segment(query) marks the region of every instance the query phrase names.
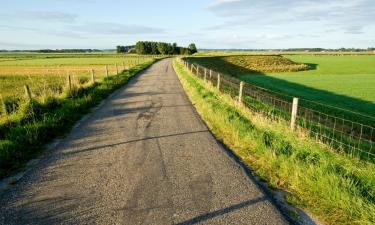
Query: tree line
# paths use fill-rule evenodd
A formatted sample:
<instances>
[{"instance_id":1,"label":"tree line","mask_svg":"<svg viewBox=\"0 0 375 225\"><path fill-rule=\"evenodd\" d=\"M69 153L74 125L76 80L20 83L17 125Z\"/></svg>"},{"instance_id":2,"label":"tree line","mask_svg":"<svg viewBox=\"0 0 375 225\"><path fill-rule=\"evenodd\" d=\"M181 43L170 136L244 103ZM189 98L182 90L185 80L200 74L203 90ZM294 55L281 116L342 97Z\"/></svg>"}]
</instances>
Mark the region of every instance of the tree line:
<instances>
[{"instance_id":1,"label":"tree line","mask_svg":"<svg viewBox=\"0 0 375 225\"><path fill-rule=\"evenodd\" d=\"M116 45L116 52L119 53L132 53L134 52L130 52L135 49L135 46L134 45L128 46L122 46L118 45L117 47Z\"/></svg>"},{"instance_id":2,"label":"tree line","mask_svg":"<svg viewBox=\"0 0 375 225\"><path fill-rule=\"evenodd\" d=\"M177 43L172 43L174 44L162 42L142 41L138 41L135 46L117 46L117 53L127 53L132 52L143 55L190 55L196 53L197 51L196 45L194 43L190 44L187 48L178 46Z\"/></svg>"}]
</instances>

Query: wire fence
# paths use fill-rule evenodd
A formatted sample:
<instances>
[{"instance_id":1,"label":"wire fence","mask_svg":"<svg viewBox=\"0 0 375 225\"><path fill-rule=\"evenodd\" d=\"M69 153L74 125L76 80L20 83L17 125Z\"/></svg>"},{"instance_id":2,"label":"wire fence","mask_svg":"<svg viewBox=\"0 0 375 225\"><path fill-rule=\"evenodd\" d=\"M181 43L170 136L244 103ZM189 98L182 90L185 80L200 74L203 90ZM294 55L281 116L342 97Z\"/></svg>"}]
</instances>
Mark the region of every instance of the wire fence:
<instances>
[{"instance_id":1,"label":"wire fence","mask_svg":"<svg viewBox=\"0 0 375 225\"><path fill-rule=\"evenodd\" d=\"M346 153L359 158L375 162L375 148L374 144L375 140L375 128L368 125L335 116L304 106L298 105L299 98L288 96L281 98L271 91L242 81L238 79L204 67L199 65L190 63L184 57L181 61L185 67L198 77L218 88L222 92L229 95L254 112L262 114L272 120L282 120L290 123L291 129L300 129L305 131L319 142L323 142L339 152Z\"/></svg>"},{"instance_id":2,"label":"wire fence","mask_svg":"<svg viewBox=\"0 0 375 225\"><path fill-rule=\"evenodd\" d=\"M91 69L81 70L74 68L72 70L62 71L61 70L55 73L51 74L20 75L8 76L8 80L4 80L2 85L3 87L0 91L0 116L6 116L17 111L19 107L19 103L26 99L38 99L47 96L61 96L65 90L72 94L77 91L82 87L86 87L110 79L116 81L116 75L120 74L124 71L129 70L141 64L154 60L154 57L132 57L132 58L120 63L116 63L109 65L104 65L100 66L94 65Z\"/></svg>"}]
</instances>

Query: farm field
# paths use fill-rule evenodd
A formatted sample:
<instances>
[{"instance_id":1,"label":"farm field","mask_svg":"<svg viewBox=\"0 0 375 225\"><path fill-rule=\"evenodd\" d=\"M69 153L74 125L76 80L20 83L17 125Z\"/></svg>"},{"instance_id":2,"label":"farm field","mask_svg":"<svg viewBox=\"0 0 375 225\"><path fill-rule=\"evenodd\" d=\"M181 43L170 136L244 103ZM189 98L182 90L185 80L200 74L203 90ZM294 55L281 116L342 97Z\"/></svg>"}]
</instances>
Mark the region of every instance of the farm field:
<instances>
[{"instance_id":1,"label":"farm field","mask_svg":"<svg viewBox=\"0 0 375 225\"><path fill-rule=\"evenodd\" d=\"M348 51L344 52L316 52L312 51L308 52L302 51L279 51L275 50L269 51L260 50L254 51L249 51L243 50L245 51L225 50L211 50L207 51L200 51L197 53L193 55L198 56L227 56L248 55L375 55L375 51L359 52L352 52Z\"/></svg>"},{"instance_id":2,"label":"farm field","mask_svg":"<svg viewBox=\"0 0 375 225\"><path fill-rule=\"evenodd\" d=\"M28 84L32 92L37 96L47 91L58 92L62 92L62 86L66 84L68 72L71 75L74 81L83 84L87 82L91 79L91 70L94 70L96 79L100 79L106 76L106 71L105 66L107 66L109 74L116 74L117 70L121 71L151 59L151 57L125 56L110 54L0 54L0 94L5 98L18 96L23 93L23 85Z\"/></svg>"},{"instance_id":3,"label":"farm field","mask_svg":"<svg viewBox=\"0 0 375 225\"><path fill-rule=\"evenodd\" d=\"M133 76L151 65L156 59L150 56L123 56L119 57L108 55L96 56L79 54L73 55L52 55L36 54L32 56L20 54L12 57L1 55L0 70L0 170L0 178L17 169L21 168L26 160L38 154L44 144L54 138L62 135L83 115L88 113L92 107L96 105L109 94L123 85ZM26 96L24 85L28 85L31 96ZM94 70L95 83L92 79L92 70ZM108 66L108 77L104 67Z\"/></svg>"},{"instance_id":4,"label":"farm field","mask_svg":"<svg viewBox=\"0 0 375 225\"><path fill-rule=\"evenodd\" d=\"M327 111L338 116L345 116L351 118L350 111L357 113L364 114L360 120L365 123L367 119L373 125L373 113L375 110L375 55L310 55L305 54L301 55L285 55L284 57L290 59L295 62L309 65L311 69L306 71L292 72L285 72L255 71L249 69L242 63L233 64L226 60L222 60L228 57L202 57L190 58L191 61L215 70L218 70L241 79L255 85L275 91L283 95L289 95L345 109L349 111L336 110L334 109ZM306 101L304 105L313 105L319 109L325 107Z\"/></svg>"}]
</instances>

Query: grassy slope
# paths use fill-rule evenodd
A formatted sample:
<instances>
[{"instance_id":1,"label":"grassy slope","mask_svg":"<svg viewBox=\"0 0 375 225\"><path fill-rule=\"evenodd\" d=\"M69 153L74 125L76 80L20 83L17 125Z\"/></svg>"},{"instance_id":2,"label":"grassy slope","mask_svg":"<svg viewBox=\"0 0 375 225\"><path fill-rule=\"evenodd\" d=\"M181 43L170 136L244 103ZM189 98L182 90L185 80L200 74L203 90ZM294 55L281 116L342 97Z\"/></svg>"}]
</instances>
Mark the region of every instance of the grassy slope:
<instances>
[{"instance_id":1,"label":"grassy slope","mask_svg":"<svg viewBox=\"0 0 375 225\"><path fill-rule=\"evenodd\" d=\"M291 133L289 129L285 124L268 121L261 117L253 114L242 107L238 108L230 98L217 93L217 89L209 87L186 71L181 64L175 62L174 66L187 93L202 117L206 121L213 133L236 153L246 163L253 168L258 175L267 181L272 186L289 192L288 201L311 212L321 220L328 224L375 224L375 165L358 161L333 152L323 145L320 145L309 139L302 133Z\"/></svg>"},{"instance_id":2,"label":"grassy slope","mask_svg":"<svg viewBox=\"0 0 375 225\"><path fill-rule=\"evenodd\" d=\"M112 76L95 85L87 86L76 91L73 97L69 95L58 97L46 97L41 101L37 100L21 103L20 108L17 112L5 118L0 121L0 178L5 176L14 170L23 166L26 161L37 154L41 150L43 145L54 138L62 135L70 130L71 126L85 114L89 112L91 108L99 103L112 92L123 85L133 76L153 63L151 62L143 64L124 72L117 76Z\"/></svg>"},{"instance_id":3,"label":"grassy slope","mask_svg":"<svg viewBox=\"0 0 375 225\"><path fill-rule=\"evenodd\" d=\"M300 63L296 63L291 60L281 56L269 55L264 56L260 55L238 55L236 56L227 56L205 57L190 57L189 60L190 62L202 64L203 66L214 69L214 68L219 69L224 73L228 74L232 74L234 76L238 74L256 73L273 72L296 71L308 70L309 66L305 64ZM233 74L235 71L237 74Z\"/></svg>"}]
</instances>

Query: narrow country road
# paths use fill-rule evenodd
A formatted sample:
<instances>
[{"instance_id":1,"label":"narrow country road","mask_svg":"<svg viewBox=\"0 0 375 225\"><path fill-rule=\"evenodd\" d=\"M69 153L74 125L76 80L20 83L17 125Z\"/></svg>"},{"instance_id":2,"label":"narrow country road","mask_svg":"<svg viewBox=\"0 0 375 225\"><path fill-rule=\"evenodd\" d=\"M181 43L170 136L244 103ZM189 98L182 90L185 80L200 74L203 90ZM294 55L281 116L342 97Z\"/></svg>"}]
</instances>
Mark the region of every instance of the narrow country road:
<instances>
[{"instance_id":1,"label":"narrow country road","mask_svg":"<svg viewBox=\"0 0 375 225\"><path fill-rule=\"evenodd\" d=\"M155 64L137 77L111 97L86 120L76 127L71 132L55 149L51 151L10 190L0 197L0 224L191 224L287 224L286 220L256 185L216 141L198 115L186 95L173 69L171 59L165 59Z\"/></svg>"}]
</instances>

